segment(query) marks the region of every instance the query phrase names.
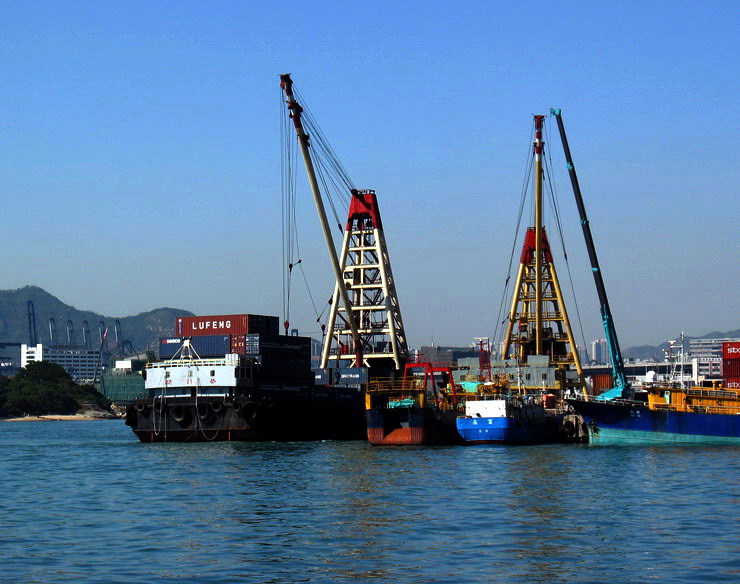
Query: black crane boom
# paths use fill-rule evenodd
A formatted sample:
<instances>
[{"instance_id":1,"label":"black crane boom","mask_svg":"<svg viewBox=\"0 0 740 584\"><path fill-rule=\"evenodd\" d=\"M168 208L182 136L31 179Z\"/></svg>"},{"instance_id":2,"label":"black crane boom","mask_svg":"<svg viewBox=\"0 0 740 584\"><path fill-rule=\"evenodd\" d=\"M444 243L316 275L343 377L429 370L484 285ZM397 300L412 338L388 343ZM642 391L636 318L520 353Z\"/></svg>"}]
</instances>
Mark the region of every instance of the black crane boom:
<instances>
[{"instance_id":1,"label":"black crane boom","mask_svg":"<svg viewBox=\"0 0 740 584\"><path fill-rule=\"evenodd\" d=\"M589 221L586 212L575 168L568 143L560 109L550 109L556 119L572 186L578 209L582 228L594 278L600 305L601 315L611 359L615 387L621 389L622 397L628 397L630 387L626 380L623 360L601 270L598 260Z\"/></svg>"}]
</instances>

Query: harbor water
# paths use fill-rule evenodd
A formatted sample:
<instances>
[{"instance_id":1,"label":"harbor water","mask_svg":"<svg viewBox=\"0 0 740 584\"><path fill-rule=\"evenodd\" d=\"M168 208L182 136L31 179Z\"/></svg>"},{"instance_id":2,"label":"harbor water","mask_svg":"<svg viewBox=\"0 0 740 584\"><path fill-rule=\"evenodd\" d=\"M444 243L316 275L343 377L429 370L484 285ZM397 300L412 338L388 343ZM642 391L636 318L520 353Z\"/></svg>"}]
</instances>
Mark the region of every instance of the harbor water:
<instances>
[{"instance_id":1,"label":"harbor water","mask_svg":"<svg viewBox=\"0 0 740 584\"><path fill-rule=\"evenodd\" d=\"M140 444L122 421L0 422L0 551L0 583L145 583L164 580L181 583L392 582L507 583L740 582L740 449L733 447L596 447L587 445L411 447L373 447L363 442Z\"/></svg>"}]
</instances>

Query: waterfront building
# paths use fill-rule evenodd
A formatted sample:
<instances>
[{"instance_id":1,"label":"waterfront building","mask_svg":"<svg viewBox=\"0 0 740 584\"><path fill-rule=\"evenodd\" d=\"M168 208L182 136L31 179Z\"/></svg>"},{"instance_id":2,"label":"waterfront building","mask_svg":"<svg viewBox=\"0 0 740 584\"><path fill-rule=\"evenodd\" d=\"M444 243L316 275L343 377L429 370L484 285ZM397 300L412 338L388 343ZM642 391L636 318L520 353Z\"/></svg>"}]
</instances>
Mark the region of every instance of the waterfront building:
<instances>
[{"instance_id":1,"label":"waterfront building","mask_svg":"<svg viewBox=\"0 0 740 584\"><path fill-rule=\"evenodd\" d=\"M588 364L589 362L589 358L587 348L582 346L578 345L577 344L577 349L580 361L584 364Z\"/></svg>"},{"instance_id":2,"label":"waterfront building","mask_svg":"<svg viewBox=\"0 0 740 584\"><path fill-rule=\"evenodd\" d=\"M688 349L693 369L693 376L695 380L700 381L707 379L718 379L723 376L722 365L722 345L726 342L740 342L740 338L705 338L703 339L690 339Z\"/></svg>"},{"instance_id":3,"label":"waterfront building","mask_svg":"<svg viewBox=\"0 0 740 584\"><path fill-rule=\"evenodd\" d=\"M442 346L422 346L419 352L419 360L424 362L441 363L455 365L460 358L479 358L480 350L477 346L460 347Z\"/></svg>"},{"instance_id":4,"label":"waterfront building","mask_svg":"<svg viewBox=\"0 0 740 584\"><path fill-rule=\"evenodd\" d=\"M83 346L73 345L46 346L42 344L32 346L21 344L21 368L25 367L30 363L36 361L46 361L60 365L66 370L75 382L87 383L92 382L96 375L102 373L98 368L102 366L99 351L88 349Z\"/></svg>"}]
</instances>

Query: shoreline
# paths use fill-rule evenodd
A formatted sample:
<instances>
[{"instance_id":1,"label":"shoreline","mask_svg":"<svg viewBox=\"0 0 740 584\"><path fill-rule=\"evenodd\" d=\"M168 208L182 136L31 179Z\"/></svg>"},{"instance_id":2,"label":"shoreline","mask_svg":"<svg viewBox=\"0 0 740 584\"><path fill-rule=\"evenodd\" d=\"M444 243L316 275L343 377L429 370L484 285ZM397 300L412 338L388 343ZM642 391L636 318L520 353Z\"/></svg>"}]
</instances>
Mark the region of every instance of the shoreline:
<instances>
[{"instance_id":1,"label":"shoreline","mask_svg":"<svg viewBox=\"0 0 740 584\"><path fill-rule=\"evenodd\" d=\"M4 418L0 419L0 422L25 422L32 421L36 422L53 421L71 421L105 420L122 419L118 417L110 415L105 416L95 415L73 414L75 415L58 415L48 414L50 415L36 416L28 416L12 418Z\"/></svg>"}]
</instances>

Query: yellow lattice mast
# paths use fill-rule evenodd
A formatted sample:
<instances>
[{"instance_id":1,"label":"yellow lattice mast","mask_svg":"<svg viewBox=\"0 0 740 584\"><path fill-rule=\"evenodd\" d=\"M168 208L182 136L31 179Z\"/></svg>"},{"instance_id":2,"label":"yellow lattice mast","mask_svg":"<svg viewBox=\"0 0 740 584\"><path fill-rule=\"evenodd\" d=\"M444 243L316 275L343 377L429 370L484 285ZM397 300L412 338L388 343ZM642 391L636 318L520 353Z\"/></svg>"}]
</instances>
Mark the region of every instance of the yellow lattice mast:
<instances>
[{"instance_id":1,"label":"yellow lattice mast","mask_svg":"<svg viewBox=\"0 0 740 584\"><path fill-rule=\"evenodd\" d=\"M542 196L543 180L543 151L542 128L544 116L535 114L534 168L535 202L535 226L527 228L503 346L503 358L516 358L519 363L526 363L530 355L548 356L550 365L557 368L574 368L582 380L582 369L567 313L543 222Z\"/></svg>"}]
</instances>

